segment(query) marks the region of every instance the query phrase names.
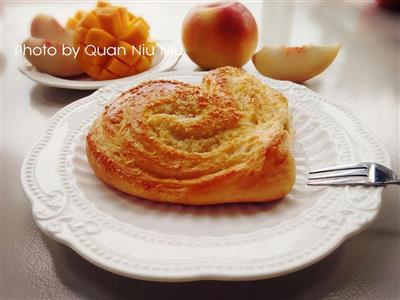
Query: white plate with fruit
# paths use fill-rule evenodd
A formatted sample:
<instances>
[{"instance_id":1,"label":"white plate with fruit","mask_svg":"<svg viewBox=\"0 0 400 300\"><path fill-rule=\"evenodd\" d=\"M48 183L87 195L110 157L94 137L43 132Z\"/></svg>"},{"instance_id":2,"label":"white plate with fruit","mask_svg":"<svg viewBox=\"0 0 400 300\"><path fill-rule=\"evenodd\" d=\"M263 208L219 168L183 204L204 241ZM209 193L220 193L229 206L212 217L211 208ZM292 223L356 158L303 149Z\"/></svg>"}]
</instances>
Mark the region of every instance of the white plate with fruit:
<instances>
[{"instance_id":1,"label":"white plate with fruit","mask_svg":"<svg viewBox=\"0 0 400 300\"><path fill-rule=\"evenodd\" d=\"M96 90L111 83L120 82L125 82L135 80L139 77L154 72L161 72L171 70L177 63L182 55L176 51L170 51L167 49L178 49L178 45L176 43L169 41L157 41L157 45L154 58L151 66L148 70L138 74L121 78L109 80L95 80L85 74L78 75L73 77L65 78L56 76L40 71L22 56L19 66L19 70L26 76L34 81L47 86L70 89L83 90Z\"/></svg>"},{"instance_id":2,"label":"white plate with fruit","mask_svg":"<svg viewBox=\"0 0 400 300\"><path fill-rule=\"evenodd\" d=\"M41 14L36 16L31 23L31 36L22 43L18 49L23 57L19 65L19 69L24 75L37 82L48 86L72 89L91 90L96 89L112 83L130 81L148 73L167 71L174 67L182 55L182 48L176 43L169 41L154 41L150 35L150 25L144 18L133 14L124 7L115 6L105 2L98 2L97 7L88 12L78 10L74 16L68 19L65 27L51 16Z\"/></svg>"}]
</instances>

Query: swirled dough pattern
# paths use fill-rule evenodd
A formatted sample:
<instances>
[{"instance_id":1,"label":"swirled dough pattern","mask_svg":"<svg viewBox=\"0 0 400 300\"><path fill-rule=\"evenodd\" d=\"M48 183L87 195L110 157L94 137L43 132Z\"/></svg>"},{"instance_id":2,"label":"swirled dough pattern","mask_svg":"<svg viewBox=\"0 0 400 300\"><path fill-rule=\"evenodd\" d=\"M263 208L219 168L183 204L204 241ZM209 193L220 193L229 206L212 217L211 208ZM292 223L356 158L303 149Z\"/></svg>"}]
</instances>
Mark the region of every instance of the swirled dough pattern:
<instances>
[{"instance_id":1,"label":"swirled dough pattern","mask_svg":"<svg viewBox=\"0 0 400 300\"><path fill-rule=\"evenodd\" d=\"M200 205L234 202L259 202L279 199L289 192L295 181L295 165L290 149L291 131L287 100L284 96L240 68L222 67L209 72L204 77L200 87L177 81L165 80L155 80L144 82L126 91L108 105L96 120L87 136L87 159L98 177L108 184L126 193L156 201Z\"/></svg>"}]
</instances>

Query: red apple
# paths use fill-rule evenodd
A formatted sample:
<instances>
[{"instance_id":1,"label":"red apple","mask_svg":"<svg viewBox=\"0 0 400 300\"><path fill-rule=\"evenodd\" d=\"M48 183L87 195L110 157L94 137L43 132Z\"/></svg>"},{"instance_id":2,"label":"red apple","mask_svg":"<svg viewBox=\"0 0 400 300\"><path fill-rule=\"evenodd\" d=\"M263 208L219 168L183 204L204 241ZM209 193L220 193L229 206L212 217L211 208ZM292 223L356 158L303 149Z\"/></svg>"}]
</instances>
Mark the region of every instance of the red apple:
<instances>
[{"instance_id":1,"label":"red apple","mask_svg":"<svg viewBox=\"0 0 400 300\"><path fill-rule=\"evenodd\" d=\"M380 6L387 9L396 10L400 11L400 1L398 0L376 0L379 6Z\"/></svg>"},{"instance_id":2,"label":"red apple","mask_svg":"<svg viewBox=\"0 0 400 300\"><path fill-rule=\"evenodd\" d=\"M250 11L243 5L237 2L219 2L215 3L199 5L190 10L186 16L183 23L182 34L183 45L186 52L192 61L204 69L211 69L223 66L230 66L241 67L249 60L257 47L258 39L258 31L256 22Z\"/></svg>"}]
</instances>

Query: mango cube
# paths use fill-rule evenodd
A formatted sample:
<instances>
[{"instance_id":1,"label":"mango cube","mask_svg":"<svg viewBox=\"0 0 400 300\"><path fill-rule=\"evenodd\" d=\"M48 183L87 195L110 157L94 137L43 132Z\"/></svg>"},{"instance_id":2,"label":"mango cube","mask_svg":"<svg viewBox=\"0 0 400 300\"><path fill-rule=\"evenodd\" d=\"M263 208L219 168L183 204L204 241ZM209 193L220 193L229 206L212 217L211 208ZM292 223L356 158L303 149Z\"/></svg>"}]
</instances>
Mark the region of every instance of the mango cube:
<instances>
[{"instance_id":1,"label":"mango cube","mask_svg":"<svg viewBox=\"0 0 400 300\"><path fill-rule=\"evenodd\" d=\"M137 17L125 8L112 5L106 2L99 1L96 8L89 12L78 11L73 18L69 18L66 26L75 31L74 45L79 49L78 60L83 70L91 77L98 80L104 80L113 79L136 74L148 70L152 65L154 49L157 44L151 39L149 34L150 26L142 17Z\"/></svg>"}]
</instances>

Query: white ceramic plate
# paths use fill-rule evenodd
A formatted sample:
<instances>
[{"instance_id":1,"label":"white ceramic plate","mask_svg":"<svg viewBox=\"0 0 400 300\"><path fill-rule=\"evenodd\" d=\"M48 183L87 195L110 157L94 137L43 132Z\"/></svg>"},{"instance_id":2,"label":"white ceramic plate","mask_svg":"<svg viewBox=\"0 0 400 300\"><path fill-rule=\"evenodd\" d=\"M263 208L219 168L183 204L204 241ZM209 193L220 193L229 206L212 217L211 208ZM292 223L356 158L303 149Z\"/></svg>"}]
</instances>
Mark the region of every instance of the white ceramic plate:
<instances>
[{"instance_id":1,"label":"white ceramic plate","mask_svg":"<svg viewBox=\"0 0 400 300\"><path fill-rule=\"evenodd\" d=\"M88 97L68 105L53 117L39 141L28 154L22 167L22 183L25 191L32 204L34 218L41 230L51 237L69 246L89 261L107 270L129 277L161 281L183 281L204 279L241 280L274 277L303 268L325 257L345 240L365 228L377 215L381 202L381 188L351 187L308 187L305 182L307 170L332 165L363 161L373 161L389 166L390 162L388 154L382 145L359 119L346 109L300 85L260 78L289 97L296 135L294 150L297 166L297 179L293 190L283 200L268 204L234 204L202 207L162 204L128 196L108 187L95 177L86 159L84 142L86 133L94 119L103 108L105 104L138 81L104 87ZM174 79L198 84L204 74L199 72L168 72L150 75L148 79Z\"/></svg>"},{"instance_id":2,"label":"white ceramic plate","mask_svg":"<svg viewBox=\"0 0 400 300\"><path fill-rule=\"evenodd\" d=\"M144 72L132 76L111 80L94 80L85 74L70 78L64 78L58 77L39 71L22 56L18 68L23 74L34 81L47 86L70 89L85 90L94 90L107 85L115 83L129 82L146 75L150 73L167 71L173 68L177 63L181 57L181 47L176 43L169 41L157 41L157 46L151 68Z\"/></svg>"}]
</instances>

